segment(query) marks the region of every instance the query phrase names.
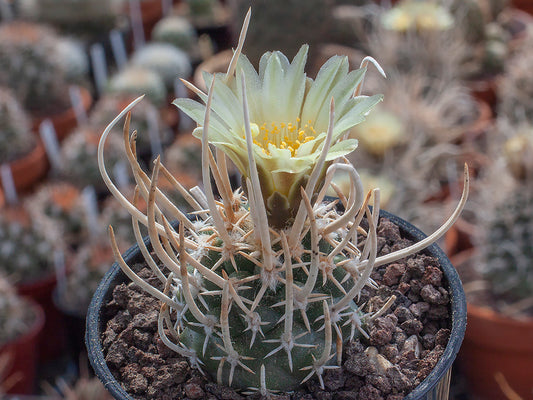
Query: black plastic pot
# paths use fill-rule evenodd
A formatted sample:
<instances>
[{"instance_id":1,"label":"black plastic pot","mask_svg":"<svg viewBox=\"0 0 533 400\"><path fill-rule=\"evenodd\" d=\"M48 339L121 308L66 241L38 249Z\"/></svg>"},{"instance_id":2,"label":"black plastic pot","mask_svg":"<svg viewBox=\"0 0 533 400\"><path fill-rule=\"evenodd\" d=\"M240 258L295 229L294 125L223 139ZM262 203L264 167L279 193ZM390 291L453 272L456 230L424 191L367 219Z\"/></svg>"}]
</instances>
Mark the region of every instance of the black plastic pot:
<instances>
[{"instance_id":1,"label":"black plastic pot","mask_svg":"<svg viewBox=\"0 0 533 400\"><path fill-rule=\"evenodd\" d=\"M435 367L421 384L403 399L405 400L447 400L450 383L452 365L461 346L464 337L466 326L466 299L459 276L446 255L437 245L433 244L425 250L432 256L438 258L446 280L451 299L452 328L450 338L443 354ZM114 286L129 280L116 263L104 277L96 291L88 310L86 332L86 342L89 359L95 372L106 388L118 400L134 400L125 391L107 367L101 344L101 334L106 322L102 313L102 307L111 299ZM409 223L400 218L382 210L380 216L387 218L400 227L401 233L411 240L419 241L427 237L424 233ZM125 261L129 264L144 261L137 246L132 246L123 256ZM144 242L149 243L147 238Z\"/></svg>"}]
</instances>

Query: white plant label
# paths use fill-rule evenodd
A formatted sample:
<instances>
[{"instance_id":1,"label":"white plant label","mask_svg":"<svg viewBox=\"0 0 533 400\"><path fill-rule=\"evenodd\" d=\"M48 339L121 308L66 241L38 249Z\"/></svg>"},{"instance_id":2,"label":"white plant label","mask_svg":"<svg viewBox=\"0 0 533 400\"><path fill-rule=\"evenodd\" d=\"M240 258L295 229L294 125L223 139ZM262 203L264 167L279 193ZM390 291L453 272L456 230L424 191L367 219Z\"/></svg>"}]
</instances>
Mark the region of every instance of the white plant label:
<instances>
[{"instance_id":1,"label":"white plant label","mask_svg":"<svg viewBox=\"0 0 533 400\"><path fill-rule=\"evenodd\" d=\"M64 293L66 286L66 266L64 252L61 250L55 249L53 255L53 263L56 277L57 281L57 289L59 293Z\"/></svg>"},{"instance_id":2,"label":"white plant label","mask_svg":"<svg viewBox=\"0 0 533 400\"><path fill-rule=\"evenodd\" d=\"M144 46L145 42L145 34L142 19L141 8L139 0L130 0L129 5L131 23L132 27L133 35L134 48L137 50Z\"/></svg>"},{"instance_id":3,"label":"white plant label","mask_svg":"<svg viewBox=\"0 0 533 400\"><path fill-rule=\"evenodd\" d=\"M2 21L5 22L13 20L13 11L10 4L5 0L0 0L0 13Z\"/></svg>"},{"instance_id":4,"label":"white plant label","mask_svg":"<svg viewBox=\"0 0 533 400\"><path fill-rule=\"evenodd\" d=\"M10 205L14 205L18 203L18 197L15 185L11 168L9 164L2 164L0 167L0 175L2 180L2 184L6 201Z\"/></svg>"},{"instance_id":5,"label":"white plant label","mask_svg":"<svg viewBox=\"0 0 533 400\"><path fill-rule=\"evenodd\" d=\"M154 158L158 155L162 155L163 151L160 136L160 129L158 121L158 111L154 108L150 109L147 115L147 120L149 136L151 148L152 158Z\"/></svg>"},{"instance_id":6,"label":"white plant label","mask_svg":"<svg viewBox=\"0 0 533 400\"><path fill-rule=\"evenodd\" d=\"M98 207L97 199L95 190L93 186L87 186L82 190L81 194L83 201L85 212L86 221L89 231L91 237L95 238L99 236L100 230L98 219L99 214Z\"/></svg>"},{"instance_id":7,"label":"white plant label","mask_svg":"<svg viewBox=\"0 0 533 400\"><path fill-rule=\"evenodd\" d=\"M113 29L110 33L110 39L112 50L116 65L117 65L118 69L122 69L126 65L127 61L127 54L123 37L122 33L118 29Z\"/></svg>"},{"instance_id":8,"label":"white plant label","mask_svg":"<svg viewBox=\"0 0 533 400\"><path fill-rule=\"evenodd\" d=\"M86 123L88 119L86 111L84 106L82 97L80 89L78 86L70 86L69 89L69 94L72 105L75 113L77 124L81 125Z\"/></svg>"},{"instance_id":9,"label":"white plant label","mask_svg":"<svg viewBox=\"0 0 533 400\"><path fill-rule=\"evenodd\" d=\"M128 167L126 163L122 161L115 163L113 170L113 174L117 183L117 187L122 191L126 191L130 184L130 177L128 173Z\"/></svg>"},{"instance_id":10,"label":"white plant label","mask_svg":"<svg viewBox=\"0 0 533 400\"><path fill-rule=\"evenodd\" d=\"M52 167L56 171L60 171L62 166L62 162L61 157L60 148L56 132L53 124L50 119L46 119L39 125L39 132L44 144L45 148L47 154Z\"/></svg>"},{"instance_id":11,"label":"white plant label","mask_svg":"<svg viewBox=\"0 0 533 400\"><path fill-rule=\"evenodd\" d=\"M101 94L107 82L107 65L105 56L105 52L103 47L101 43L96 43L91 46L90 51L90 55L96 87L98 94Z\"/></svg>"}]
</instances>

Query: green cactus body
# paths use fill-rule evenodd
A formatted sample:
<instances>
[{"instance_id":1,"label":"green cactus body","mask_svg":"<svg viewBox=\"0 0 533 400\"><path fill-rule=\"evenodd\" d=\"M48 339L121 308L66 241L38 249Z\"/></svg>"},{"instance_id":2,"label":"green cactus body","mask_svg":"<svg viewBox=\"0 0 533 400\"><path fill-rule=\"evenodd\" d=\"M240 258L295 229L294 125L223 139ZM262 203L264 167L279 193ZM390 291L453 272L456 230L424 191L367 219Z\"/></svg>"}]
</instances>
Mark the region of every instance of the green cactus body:
<instances>
[{"instance_id":1,"label":"green cactus body","mask_svg":"<svg viewBox=\"0 0 533 400\"><path fill-rule=\"evenodd\" d=\"M36 143L35 138L30 129L30 122L29 118L17 100L11 94L7 89L0 89L0 163L4 163L12 161L30 152Z\"/></svg>"},{"instance_id":2,"label":"green cactus body","mask_svg":"<svg viewBox=\"0 0 533 400\"><path fill-rule=\"evenodd\" d=\"M261 364L266 364L266 386L272 390L290 391L296 388L309 372L305 367L313 364L313 357L324 352L325 337L322 301L311 302L305 307L306 321L299 310L295 310L291 334L295 346L291 348L281 345L280 339L284 334L284 322L286 311L284 304L287 294L285 285L277 284L265 293L255 311L261 325L255 325L238 307L232 306L228 316L230 333L235 351L243 358L243 362L249 370L242 368L235 369L233 377L233 386L243 389L260 386L259 375ZM180 340L183 345L194 350L203 364L201 368L210 373L213 377L217 377L221 357L226 356L220 349L223 345L223 340L216 335L208 336L204 327L189 310L183 316L186 321ZM224 272L235 282L261 273L261 270L247 258L242 256L235 257L237 271L229 260L221 263L216 271L223 276ZM220 314L224 295L208 295L217 288L205 282L201 283L206 286L199 291L196 297L199 307L205 307L206 315L215 321ZM330 299L334 303L344 296L343 292L331 282L322 269L313 290L313 296L317 299ZM261 282L255 281L238 292L245 304L252 304L261 290ZM302 264L309 265L310 261L309 253L301 257L302 267L295 267L293 273L294 284L302 288L309 277ZM200 261L204 266L211 268L220 262L220 253L208 252ZM320 251L324 258L334 249L326 242L321 240ZM344 270L334 269L333 275L337 282L342 282L347 274ZM231 370L230 364L226 364L222 371L222 380L227 383ZM360 316L357 305L353 303L345 313L354 312ZM308 236L304 241L304 252L310 252L310 241ZM350 328L345 326L340 328L346 338L350 338ZM178 288L175 294L176 299L182 299L184 295ZM342 289L348 292L350 285L345 284ZM334 262L340 262L343 257L338 257ZM294 259L293 264L298 266L298 260ZM330 365L336 363L332 356ZM288 279L285 274L281 279Z\"/></svg>"},{"instance_id":3,"label":"green cactus body","mask_svg":"<svg viewBox=\"0 0 533 400\"><path fill-rule=\"evenodd\" d=\"M492 219L488 225L486 243L482 246L484 265L483 274L491 283L491 287L496 295L503 296L512 301L516 301L533 296L533 248L531 244L533 240L533 194L530 189L520 187L508 196L505 202L496 209Z\"/></svg>"},{"instance_id":4,"label":"green cactus body","mask_svg":"<svg viewBox=\"0 0 533 400\"><path fill-rule=\"evenodd\" d=\"M145 94L150 101L157 106L161 106L166 101L167 91L163 78L157 73L150 69L137 66L129 66L110 78L106 88L106 92L113 95L132 96L138 96Z\"/></svg>"},{"instance_id":5,"label":"green cactus body","mask_svg":"<svg viewBox=\"0 0 533 400\"><path fill-rule=\"evenodd\" d=\"M186 52L167 43L150 43L134 53L131 60L131 64L136 67L145 68L154 72L160 76L168 90L172 89L176 79L181 78L186 79L191 75L192 71L191 63L189 57Z\"/></svg>"},{"instance_id":6,"label":"green cactus body","mask_svg":"<svg viewBox=\"0 0 533 400\"><path fill-rule=\"evenodd\" d=\"M56 56L56 37L51 31L38 25L21 22L13 22L0 27L0 84L10 87L17 98L23 105L25 109L35 115L43 115L52 114L65 109L69 107L68 92L68 85L64 70Z\"/></svg>"},{"instance_id":7,"label":"green cactus body","mask_svg":"<svg viewBox=\"0 0 533 400\"><path fill-rule=\"evenodd\" d=\"M169 16L160 20L154 27L152 34L152 40L156 42L160 42L172 44L172 45L189 53L192 51L198 40L196 32L193 26L185 17L177 16Z\"/></svg>"}]
</instances>

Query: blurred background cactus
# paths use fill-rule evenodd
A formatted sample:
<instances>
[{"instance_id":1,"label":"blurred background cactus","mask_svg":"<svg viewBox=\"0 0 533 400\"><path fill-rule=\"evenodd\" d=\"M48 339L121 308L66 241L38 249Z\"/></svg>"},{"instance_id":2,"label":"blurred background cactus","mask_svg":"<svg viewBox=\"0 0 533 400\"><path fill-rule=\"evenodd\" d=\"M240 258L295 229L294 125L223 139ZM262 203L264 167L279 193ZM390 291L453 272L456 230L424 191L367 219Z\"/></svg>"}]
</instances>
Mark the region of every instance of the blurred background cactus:
<instances>
[{"instance_id":1,"label":"blurred background cactus","mask_svg":"<svg viewBox=\"0 0 533 400\"><path fill-rule=\"evenodd\" d=\"M531 312L533 308L531 301L533 294L533 248L531 244L533 237L533 127L529 122L513 126L501 121L499 128L507 131L501 136L508 137L503 143L503 153L499 151L500 156L485 178L478 216L479 231L476 242L479 253L477 257L476 268L483 278L488 281L496 307L508 315L524 312Z\"/></svg>"},{"instance_id":2,"label":"blurred background cactus","mask_svg":"<svg viewBox=\"0 0 533 400\"><path fill-rule=\"evenodd\" d=\"M197 43L198 37L197 33L193 26L188 19L182 16L173 15L162 18L154 27L152 34L152 40L155 42L159 42L168 43L190 54L194 51L194 47Z\"/></svg>"},{"instance_id":3,"label":"blurred background cactus","mask_svg":"<svg viewBox=\"0 0 533 400\"><path fill-rule=\"evenodd\" d=\"M6 277L3 271L0 274L0 348L7 343L28 332L36 317L33 310L24 299L19 296L16 291L13 284ZM9 354L4 353L0 356L4 356ZM0 357L3 361L6 358Z\"/></svg>"},{"instance_id":4,"label":"blurred background cactus","mask_svg":"<svg viewBox=\"0 0 533 400\"><path fill-rule=\"evenodd\" d=\"M126 20L122 15L122 0L20 0L19 5L21 16L28 19L52 25L65 33L71 34L84 40L91 41L99 39L109 31L114 28L125 24Z\"/></svg>"},{"instance_id":5,"label":"blurred background cactus","mask_svg":"<svg viewBox=\"0 0 533 400\"><path fill-rule=\"evenodd\" d=\"M108 83L106 90L107 94L127 96L135 97L143 94L154 104L158 106L165 104L167 97L167 91L164 80L158 73L146 68L133 66L129 66L111 77Z\"/></svg>"},{"instance_id":6,"label":"blurred background cactus","mask_svg":"<svg viewBox=\"0 0 533 400\"><path fill-rule=\"evenodd\" d=\"M294 58L302 43L309 43L311 52L318 51L319 44L323 42L331 26L331 9L333 2L329 0L310 0L303 2L293 1L289 2L283 1L278 2L270 0L231 0L230 4L232 11L233 32L236 36L240 30L240 24L249 8L252 7L254 11L254 22L249 28L246 40L247 56L257 68L261 55L267 51L280 50L290 59ZM315 53L311 53L309 58L313 59Z\"/></svg>"},{"instance_id":7,"label":"blurred background cactus","mask_svg":"<svg viewBox=\"0 0 533 400\"><path fill-rule=\"evenodd\" d=\"M0 163L10 162L29 153L35 147L36 139L31 130L30 118L15 97L11 94L9 89L0 87Z\"/></svg>"}]
</instances>

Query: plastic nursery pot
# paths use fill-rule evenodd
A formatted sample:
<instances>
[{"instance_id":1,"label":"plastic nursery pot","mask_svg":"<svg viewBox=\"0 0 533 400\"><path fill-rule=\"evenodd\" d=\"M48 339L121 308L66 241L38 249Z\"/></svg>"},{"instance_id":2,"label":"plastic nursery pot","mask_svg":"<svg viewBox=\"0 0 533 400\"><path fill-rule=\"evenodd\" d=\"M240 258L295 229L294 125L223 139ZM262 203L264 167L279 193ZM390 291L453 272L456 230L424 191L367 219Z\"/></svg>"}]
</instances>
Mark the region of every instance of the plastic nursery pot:
<instances>
[{"instance_id":1,"label":"plastic nursery pot","mask_svg":"<svg viewBox=\"0 0 533 400\"><path fill-rule=\"evenodd\" d=\"M73 107L71 107L61 112L47 117L35 118L32 122L32 129L37 135L39 132L39 127L45 118L49 118L53 124L58 140L61 141L67 137L77 125L77 121L76 114ZM92 104L93 99L91 94L88 89L80 86L78 88L80 92L82 107L87 113Z\"/></svg>"},{"instance_id":2,"label":"plastic nursery pot","mask_svg":"<svg viewBox=\"0 0 533 400\"><path fill-rule=\"evenodd\" d=\"M503 400L508 399L495 377L498 373L502 374L510 388L517 393L524 399L531 399L533 388L532 372L533 368L533 318L525 319L515 319L507 317L488 308L475 305L468 303L468 325L463 346L459 358L464 367L462 372L467 378L470 392L485 400Z\"/></svg>"},{"instance_id":3,"label":"plastic nursery pot","mask_svg":"<svg viewBox=\"0 0 533 400\"><path fill-rule=\"evenodd\" d=\"M15 187L17 191L27 191L44 178L50 166L43 143L38 139L36 145L32 151L26 155L9 163Z\"/></svg>"},{"instance_id":4,"label":"plastic nursery pot","mask_svg":"<svg viewBox=\"0 0 533 400\"><path fill-rule=\"evenodd\" d=\"M438 258L445 277L448 283L451 302L451 335L443 354L436 365L423 382L404 398L404 400L447 400L449 391L452 365L461 346L464 336L466 325L466 301L460 278L445 254L435 243L425 250L432 256ZM111 299L114 287L129 280L115 262L102 280L95 293L88 310L86 332L86 343L89 359L96 374L106 388L116 399L125 400L134 400L111 373L106 363L101 342L101 335L107 321L103 311L106 303ZM380 216L387 218L400 227L402 234L415 241L419 241L426 237L424 233L409 223L385 211L381 211ZM144 261L138 246L133 246L123 254L124 260L129 264ZM145 242L149 246L149 241L146 237Z\"/></svg>"},{"instance_id":5,"label":"plastic nursery pot","mask_svg":"<svg viewBox=\"0 0 533 400\"><path fill-rule=\"evenodd\" d=\"M28 301L29 306L32 308L35 315L35 319L29 331L23 335L11 341L0 346L0 354L7 354L9 358L9 365L6 377L14 376L17 380L14 386L9 389L8 393L15 394L32 394L35 384L35 378L38 361L38 347L40 335L45 322L45 316L41 307L36 303L32 301Z\"/></svg>"}]
</instances>

